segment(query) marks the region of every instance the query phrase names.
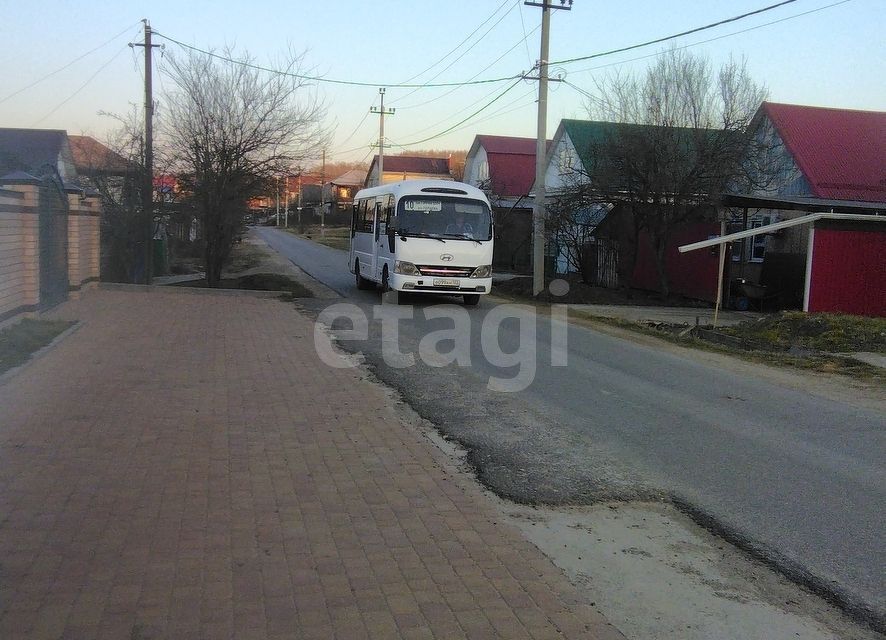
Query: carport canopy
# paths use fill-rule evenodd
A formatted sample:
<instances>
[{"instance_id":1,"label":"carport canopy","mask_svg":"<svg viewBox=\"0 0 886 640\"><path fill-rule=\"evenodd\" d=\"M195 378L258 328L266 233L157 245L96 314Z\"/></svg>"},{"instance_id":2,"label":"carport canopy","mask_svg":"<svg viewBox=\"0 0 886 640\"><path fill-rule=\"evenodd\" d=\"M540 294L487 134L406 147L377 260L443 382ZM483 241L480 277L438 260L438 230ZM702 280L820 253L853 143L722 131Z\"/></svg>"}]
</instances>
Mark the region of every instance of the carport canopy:
<instances>
[{"instance_id":1,"label":"carport canopy","mask_svg":"<svg viewBox=\"0 0 886 640\"><path fill-rule=\"evenodd\" d=\"M813 198L785 196L779 197L744 195L724 195L721 202L728 207L794 210L813 212L808 215L721 236L698 242L680 246L678 250L682 253L718 245L779 230L784 228L811 223L824 219L875 222L886 222L886 203L839 200L828 200Z\"/></svg>"}]
</instances>

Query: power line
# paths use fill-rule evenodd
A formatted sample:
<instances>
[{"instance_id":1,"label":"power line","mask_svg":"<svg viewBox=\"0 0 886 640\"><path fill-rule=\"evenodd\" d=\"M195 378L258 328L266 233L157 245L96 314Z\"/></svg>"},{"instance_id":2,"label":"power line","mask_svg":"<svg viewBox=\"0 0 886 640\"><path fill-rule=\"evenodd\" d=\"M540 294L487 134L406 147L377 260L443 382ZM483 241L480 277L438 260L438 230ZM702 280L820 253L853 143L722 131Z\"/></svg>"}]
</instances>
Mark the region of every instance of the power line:
<instances>
[{"instance_id":1,"label":"power line","mask_svg":"<svg viewBox=\"0 0 886 640\"><path fill-rule=\"evenodd\" d=\"M342 85L375 87L384 86L388 88L429 88L466 86L499 83L519 79L521 75L514 75L487 79L456 82L432 83L396 83L341 80L283 71L235 59L190 45L154 30L153 35L169 41L183 48L201 53L217 59L262 71L313 82ZM785 0L781 2L712 23L678 33L637 44L607 51L558 61L549 61L548 66L566 64L603 57L659 43L706 30L755 15L760 14L797 1L798 0Z\"/></svg>"},{"instance_id":2,"label":"power line","mask_svg":"<svg viewBox=\"0 0 886 640\"><path fill-rule=\"evenodd\" d=\"M540 29L539 25L511 47L491 63L482 69L476 74L469 79L472 80L496 64L507 55L521 44L527 41L528 37ZM414 108L426 105L449 96L461 87L455 87L441 95L422 102L411 105L403 106L396 107L401 110Z\"/></svg>"},{"instance_id":3,"label":"power line","mask_svg":"<svg viewBox=\"0 0 886 640\"><path fill-rule=\"evenodd\" d=\"M415 146L442 136L452 131L477 115L489 107L500 99L520 83L522 76L500 93L496 97L462 120L448 128L436 134L417 141L406 143L402 146Z\"/></svg>"},{"instance_id":4,"label":"power line","mask_svg":"<svg viewBox=\"0 0 886 640\"><path fill-rule=\"evenodd\" d=\"M531 66L532 64L532 59L528 44L528 35L526 31L525 23L522 11L522 5L520 0L516 0L520 15L521 23L522 28L524 36L524 41L526 44L526 51L528 64Z\"/></svg>"},{"instance_id":5,"label":"power line","mask_svg":"<svg viewBox=\"0 0 886 640\"><path fill-rule=\"evenodd\" d=\"M339 144L343 145L347 142L356 134L359 129L367 119L371 111L370 109L366 109L363 117L351 133ZM374 100L372 105L370 107L374 105Z\"/></svg>"},{"instance_id":6,"label":"power line","mask_svg":"<svg viewBox=\"0 0 886 640\"><path fill-rule=\"evenodd\" d=\"M375 143L374 141L369 141L363 145L356 147L348 149L337 151L327 153L327 157L341 155L361 150L367 147L372 148Z\"/></svg>"},{"instance_id":7,"label":"power line","mask_svg":"<svg viewBox=\"0 0 886 640\"><path fill-rule=\"evenodd\" d=\"M629 46L589 55L562 60L549 62L549 65L556 65L567 64L607 56L632 50L663 42L709 29L769 11L782 6L796 2L798 0L784 0L778 3L702 26L671 35Z\"/></svg>"},{"instance_id":8,"label":"power line","mask_svg":"<svg viewBox=\"0 0 886 640\"><path fill-rule=\"evenodd\" d=\"M395 83L352 81L335 79L283 71L235 59L184 43L155 30L154 35L169 41L185 49L191 50L223 61L258 70L307 81L322 83L342 85L372 87L404 88L447 87L498 83L516 79L520 76L511 76L463 82L429 83Z\"/></svg>"},{"instance_id":9,"label":"power line","mask_svg":"<svg viewBox=\"0 0 886 640\"><path fill-rule=\"evenodd\" d=\"M69 68L84 58L101 49L125 34L139 23L135 23L132 25L128 26L123 30L106 41L76 58L59 68L45 75L28 85L0 99L1 104L14 97Z\"/></svg>"},{"instance_id":10,"label":"power line","mask_svg":"<svg viewBox=\"0 0 886 640\"><path fill-rule=\"evenodd\" d=\"M430 80L433 81L449 69L457 62L460 60L478 44L509 14L513 10L513 6L511 9L506 12L479 38L469 47L453 60L449 64L434 75ZM412 95L420 89L431 85L426 85L414 89L401 98L402 99ZM505 2L500 6L504 6Z\"/></svg>"},{"instance_id":11,"label":"power line","mask_svg":"<svg viewBox=\"0 0 886 640\"><path fill-rule=\"evenodd\" d=\"M747 28L678 47L675 49L680 50L716 41L722 39L745 33L776 24L788 21L840 5L850 2L852 0L841 0L836 2L803 12ZM654 53L641 56L620 61L583 69L575 70L571 73L581 73L624 64L662 55L661 51Z\"/></svg>"},{"instance_id":12,"label":"power line","mask_svg":"<svg viewBox=\"0 0 886 640\"><path fill-rule=\"evenodd\" d=\"M448 52L445 54L437 61L422 71L406 80L405 82L411 82L444 61L446 58L457 50L464 44L500 11L510 0L505 0L492 13L466 37L461 42Z\"/></svg>"},{"instance_id":13,"label":"power line","mask_svg":"<svg viewBox=\"0 0 886 640\"><path fill-rule=\"evenodd\" d=\"M82 84L71 94L45 115L34 123L31 127L34 127L45 120L52 115L59 109L66 104L77 95L102 71L119 57L119 56L128 46L128 44L123 47L114 53L114 55L102 65Z\"/></svg>"}]
</instances>

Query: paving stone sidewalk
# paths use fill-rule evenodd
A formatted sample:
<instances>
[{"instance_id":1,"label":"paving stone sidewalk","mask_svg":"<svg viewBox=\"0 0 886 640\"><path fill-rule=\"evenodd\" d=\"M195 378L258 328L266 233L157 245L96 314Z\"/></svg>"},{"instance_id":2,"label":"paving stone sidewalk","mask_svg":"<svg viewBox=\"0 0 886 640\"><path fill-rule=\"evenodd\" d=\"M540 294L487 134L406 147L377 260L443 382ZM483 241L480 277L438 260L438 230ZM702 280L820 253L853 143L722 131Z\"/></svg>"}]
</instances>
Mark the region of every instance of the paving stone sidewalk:
<instances>
[{"instance_id":1,"label":"paving stone sidewalk","mask_svg":"<svg viewBox=\"0 0 886 640\"><path fill-rule=\"evenodd\" d=\"M53 315L83 321L81 328L0 385L0 638L104 638L138 640L161 638L622 638L541 553L498 517L488 497L414 426L399 418L386 391L355 369L334 369L321 364L313 347L313 324L290 305L271 299L170 293L96 290L60 307Z\"/></svg>"}]
</instances>

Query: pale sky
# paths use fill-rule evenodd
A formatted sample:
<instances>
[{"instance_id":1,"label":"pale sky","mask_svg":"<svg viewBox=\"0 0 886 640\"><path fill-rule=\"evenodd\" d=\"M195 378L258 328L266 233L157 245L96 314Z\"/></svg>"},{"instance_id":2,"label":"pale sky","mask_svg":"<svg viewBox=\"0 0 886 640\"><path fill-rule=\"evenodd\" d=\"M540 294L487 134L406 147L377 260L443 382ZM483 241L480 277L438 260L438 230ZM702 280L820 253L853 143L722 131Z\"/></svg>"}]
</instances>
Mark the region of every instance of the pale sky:
<instances>
[{"instance_id":1,"label":"pale sky","mask_svg":"<svg viewBox=\"0 0 886 640\"><path fill-rule=\"evenodd\" d=\"M6 18L0 30L0 127L56 128L103 138L116 124L98 111L122 114L143 106L142 50L127 46L142 39L140 19L147 18L156 31L205 50L230 44L250 52L261 65L272 66L288 47L305 52L309 72L332 79L373 83L365 88L318 83L316 92L328 105L328 125L336 132L328 158L354 160L367 157L378 134L378 116L365 114L378 102L378 87L402 82L454 82L511 76L528 70L539 56L540 8L525 6L521 0L449 0L442 2L383 0L209 2L92 0L82 3L41 0L1 0ZM886 111L886 1L851 0L804 15L798 15L834 4L837 0L799 0L771 11L676 40L677 45L708 55L716 66L732 56L746 57L752 78L768 87L772 101ZM522 81L494 104L449 133L436 137L500 94L510 82L459 88L387 89L385 106L396 108L396 115L385 120L386 137L394 152L407 148L467 149L477 133L534 137L536 129L535 82ZM553 11L550 60L556 61L603 52L680 32L773 4L778 0L711 0L629 1L575 0L571 11ZM654 46L583 62L554 66L552 73L565 72L568 81L588 91L603 73L644 69L653 59L666 45ZM561 117L586 118L582 94L564 84L551 84L547 132L551 137ZM155 69L155 95L162 118L164 76ZM29 89L24 88L97 47L71 66ZM180 52L176 44L166 42L166 54ZM434 137L414 147L410 143Z\"/></svg>"}]
</instances>

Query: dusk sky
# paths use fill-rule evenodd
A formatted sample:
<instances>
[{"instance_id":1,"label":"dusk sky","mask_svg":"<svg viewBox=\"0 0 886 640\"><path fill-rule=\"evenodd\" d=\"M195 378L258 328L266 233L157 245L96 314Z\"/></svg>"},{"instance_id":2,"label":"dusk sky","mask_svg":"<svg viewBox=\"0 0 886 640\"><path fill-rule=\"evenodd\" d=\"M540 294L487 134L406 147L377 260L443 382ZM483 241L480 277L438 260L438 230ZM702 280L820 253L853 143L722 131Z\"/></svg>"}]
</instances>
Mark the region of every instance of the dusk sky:
<instances>
[{"instance_id":1,"label":"dusk sky","mask_svg":"<svg viewBox=\"0 0 886 640\"><path fill-rule=\"evenodd\" d=\"M38 1L7 3L0 63L0 127L56 128L103 138L116 124L98 111L122 114L142 107L142 53L127 44L143 40L140 19L147 18L156 31L193 46L216 50L228 44L252 54L260 64L272 67L288 47L305 52L306 72L331 79L371 83L368 87L318 83L315 90L328 106L328 124L336 132L329 159L358 160L367 157L378 134L378 117L366 113L378 100L378 87L403 82L454 82L510 76L529 70L539 55L540 9L523 5L522 0L449 0L445 2L339 0L335 2L134 2L99 0L80 3ZM772 101L871 110L886 109L886 50L883 33L886 4L883 0L799 0L771 11L675 40L676 44L707 55L716 66L733 56L746 57L752 77L768 87ZM495 103L449 133L438 136L504 91L510 82L459 88L386 89L386 106L398 109L386 122L386 135L395 152L408 148L467 149L476 134L535 136L535 82L522 81ZM551 61L585 56L666 36L774 4L777 0L734 0L728 3L697 0L607 2L575 0L571 11L552 12ZM594 79L613 71L642 71L666 45L662 44L588 61L557 65L552 70L585 90L593 90ZM566 84L551 84L548 130L550 136L562 117L585 117L582 94ZM158 50L154 89L162 119L164 89L169 87ZM163 55L182 53L179 46L156 36L155 41L167 45ZM24 88L94 49L86 56L29 89Z\"/></svg>"}]
</instances>

